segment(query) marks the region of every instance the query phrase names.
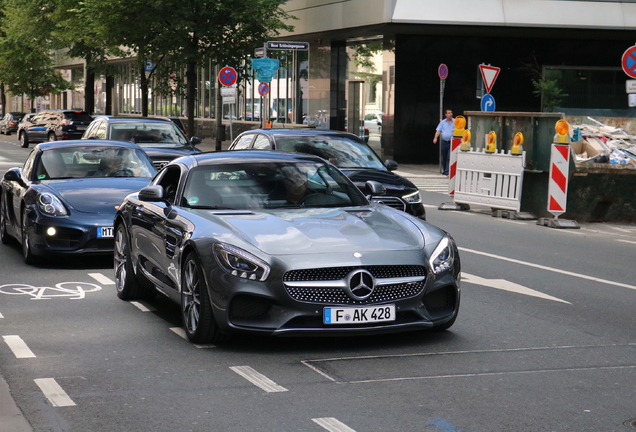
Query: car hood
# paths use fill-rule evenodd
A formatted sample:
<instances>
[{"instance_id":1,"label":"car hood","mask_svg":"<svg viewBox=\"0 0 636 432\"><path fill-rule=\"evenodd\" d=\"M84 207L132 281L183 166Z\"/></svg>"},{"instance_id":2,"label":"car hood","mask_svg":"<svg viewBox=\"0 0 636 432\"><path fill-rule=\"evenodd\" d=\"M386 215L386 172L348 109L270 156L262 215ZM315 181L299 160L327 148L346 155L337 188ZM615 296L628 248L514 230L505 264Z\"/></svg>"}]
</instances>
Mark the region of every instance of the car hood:
<instances>
[{"instance_id":1,"label":"car hood","mask_svg":"<svg viewBox=\"0 0 636 432\"><path fill-rule=\"evenodd\" d=\"M360 210L330 209L303 209L286 211L234 212L235 213L194 209L193 213L212 221L223 229L269 255L277 255L307 253L323 254L340 252L348 250L353 251L421 250L425 244L422 232L408 216L392 209L371 205ZM223 241L224 233L218 238Z\"/></svg>"},{"instance_id":2,"label":"car hood","mask_svg":"<svg viewBox=\"0 0 636 432\"><path fill-rule=\"evenodd\" d=\"M341 168L341 171L359 188L363 190L365 185L366 181L373 180L383 184L387 190L387 195L396 195L401 196L407 193L414 192L418 190L414 184L407 179L387 170L383 170L362 168L353 169L349 168Z\"/></svg>"},{"instance_id":3,"label":"car hood","mask_svg":"<svg viewBox=\"0 0 636 432\"><path fill-rule=\"evenodd\" d=\"M55 194L63 199L66 203L79 212L92 213L114 213L116 209L127 195L140 189L148 185L150 178L126 178L106 177L108 178L82 179L52 180L42 184L52 190Z\"/></svg>"}]
</instances>

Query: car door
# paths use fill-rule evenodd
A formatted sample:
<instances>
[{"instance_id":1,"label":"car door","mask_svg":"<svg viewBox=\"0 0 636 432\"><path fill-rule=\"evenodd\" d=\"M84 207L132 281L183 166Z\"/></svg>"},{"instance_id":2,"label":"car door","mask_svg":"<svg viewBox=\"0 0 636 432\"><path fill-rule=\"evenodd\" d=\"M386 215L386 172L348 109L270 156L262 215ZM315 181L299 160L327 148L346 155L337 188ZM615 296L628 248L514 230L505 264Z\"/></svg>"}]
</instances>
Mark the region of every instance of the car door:
<instances>
[{"instance_id":1,"label":"car door","mask_svg":"<svg viewBox=\"0 0 636 432\"><path fill-rule=\"evenodd\" d=\"M183 239L184 226L181 218L177 218L178 212L172 208L175 199L181 173L180 166L171 166L164 169L160 175L156 177L152 184L164 186L164 192L168 202L145 202L132 210L131 219L131 245L132 253L136 255L141 266L154 280L163 289L178 290L178 272L175 273L177 254Z\"/></svg>"},{"instance_id":2,"label":"car door","mask_svg":"<svg viewBox=\"0 0 636 432\"><path fill-rule=\"evenodd\" d=\"M43 135L43 131L45 127L44 116L48 114L46 112L42 112L35 115L29 119L24 128L27 134L28 138L32 141L36 141L41 140L41 136Z\"/></svg>"}]
</instances>

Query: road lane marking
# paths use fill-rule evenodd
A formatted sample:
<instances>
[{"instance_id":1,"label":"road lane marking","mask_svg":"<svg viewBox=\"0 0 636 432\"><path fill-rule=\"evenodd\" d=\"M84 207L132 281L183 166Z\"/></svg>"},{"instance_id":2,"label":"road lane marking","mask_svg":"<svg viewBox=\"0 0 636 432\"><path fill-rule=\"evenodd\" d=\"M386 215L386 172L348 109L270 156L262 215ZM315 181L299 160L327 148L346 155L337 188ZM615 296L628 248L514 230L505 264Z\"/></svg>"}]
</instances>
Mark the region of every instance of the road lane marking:
<instances>
[{"instance_id":1,"label":"road lane marking","mask_svg":"<svg viewBox=\"0 0 636 432\"><path fill-rule=\"evenodd\" d=\"M355 430L349 427L335 418L331 417L327 417L323 418L313 418L312 421L327 430L331 432L355 432Z\"/></svg>"},{"instance_id":2,"label":"road lane marking","mask_svg":"<svg viewBox=\"0 0 636 432\"><path fill-rule=\"evenodd\" d=\"M2 336L5 342L17 358L35 358L35 355L30 349L27 345L19 336L15 335Z\"/></svg>"},{"instance_id":3,"label":"road lane marking","mask_svg":"<svg viewBox=\"0 0 636 432\"><path fill-rule=\"evenodd\" d=\"M4 317L1 312L0 314L0 319L3 319Z\"/></svg>"},{"instance_id":4,"label":"road lane marking","mask_svg":"<svg viewBox=\"0 0 636 432\"><path fill-rule=\"evenodd\" d=\"M261 374L249 366L233 366L229 368L236 373L240 375L249 381L253 384L267 392L285 392L289 390L277 384L273 381L266 377L265 375Z\"/></svg>"},{"instance_id":5,"label":"road lane marking","mask_svg":"<svg viewBox=\"0 0 636 432\"><path fill-rule=\"evenodd\" d=\"M564 303L570 304L572 303L566 301L543 293L509 281L502 279L488 279L462 272L462 282L466 282L470 283L521 294Z\"/></svg>"},{"instance_id":6,"label":"road lane marking","mask_svg":"<svg viewBox=\"0 0 636 432\"><path fill-rule=\"evenodd\" d=\"M38 379L33 380L38 386L52 405L54 407L61 407L76 406L76 405L63 389L59 385L54 378L42 378Z\"/></svg>"},{"instance_id":7,"label":"road lane marking","mask_svg":"<svg viewBox=\"0 0 636 432\"><path fill-rule=\"evenodd\" d=\"M89 273L88 275L96 280L103 285L115 285L115 282L106 276L100 273Z\"/></svg>"},{"instance_id":8,"label":"road lane marking","mask_svg":"<svg viewBox=\"0 0 636 432\"><path fill-rule=\"evenodd\" d=\"M615 286L636 290L636 286L622 283L576 273L568 271L545 266L514 259L484 252L474 250L462 247L458 247L459 250L465 252L472 253L497 259L523 265L544 270L592 281Z\"/></svg>"},{"instance_id":9,"label":"road lane marking","mask_svg":"<svg viewBox=\"0 0 636 432\"><path fill-rule=\"evenodd\" d=\"M133 305L143 312L153 312L157 310L157 309L149 305L146 305L140 302L136 301L130 301L129 303Z\"/></svg>"},{"instance_id":10,"label":"road lane marking","mask_svg":"<svg viewBox=\"0 0 636 432\"><path fill-rule=\"evenodd\" d=\"M632 244L636 244L636 241L632 241L620 239L619 239L616 241L623 242Z\"/></svg>"},{"instance_id":11,"label":"road lane marking","mask_svg":"<svg viewBox=\"0 0 636 432\"><path fill-rule=\"evenodd\" d=\"M173 327L169 329L182 338L188 341L190 341L189 340L185 332L184 328L180 327ZM197 348L203 349L212 348L216 348L216 346L211 344L191 344L193 345Z\"/></svg>"}]
</instances>

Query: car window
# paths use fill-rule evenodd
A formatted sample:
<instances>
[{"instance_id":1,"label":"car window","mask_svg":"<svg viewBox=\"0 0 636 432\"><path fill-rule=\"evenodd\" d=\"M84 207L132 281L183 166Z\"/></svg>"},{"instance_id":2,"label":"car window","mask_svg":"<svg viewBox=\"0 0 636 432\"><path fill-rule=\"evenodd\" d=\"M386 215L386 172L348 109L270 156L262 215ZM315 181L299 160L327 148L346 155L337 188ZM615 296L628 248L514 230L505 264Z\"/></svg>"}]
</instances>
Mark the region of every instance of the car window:
<instances>
[{"instance_id":1,"label":"car window","mask_svg":"<svg viewBox=\"0 0 636 432\"><path fill-rule=\"evenodd\" d=\"M164 190L164 198L171 204L175 204L176 195L181 171L179 166L169 166L164 169L161 173L155 184L161 185Z\"/></svg>"},{"instance_id":2,"label":"car window","mask_svg":"<svg viewBox=\"0 0 636 432\"><path fill-rule=\"evenodd\" d=\"M91 122L93 121L93 117L89 114L87 112L81 111L66 111L68 112L64 112L64 118L65 118L71 121Z\"/></svg>"},{"instance_id":3,"label":"car window","mask_svg":"<svg viewBox=\"0 0 636 432\"><path fill-rule=\"evenodd\" d=\"M151 145L153 147L162 146L174 147L175 144L180 145L186 145L188 140L179 128L173 122L145 122L141 121L127 122L114 122L109 125L108 137L112 140L129 141L135 142L143 147Z\"/></svg>"},{"instance_id":4,"label":"car window","mask_svg":"<svg viewBox=\"0 0 636 432\"><path fill-rule=\"evenodd\" d=\"M385 168L381 160L368 145L347 136L335 135L291 136L281 136L276 137L277 150L292 152L312 154L324 158L340 168L371 168L384 170Z\"/></svg>"},{"instance_id":5,"label":"car window","mask_svg":"<svg viewBox=\"0 0 636 432\"><path fill-rule=\"evenodd\" d=\"M247 135L243 135L237 140L232 148L234 150L246 149L251 148L251 144L253 140L254 136L254 134L245 134Z\"/></svg>"},{"instance_id":6,"label":"car window","mask_svg":"<svg viewBox=\"0 0 636 432\"><path fill-rule=\"evenodd\" d=\"M43 152L35 167L36 176L38 180L82 178L91 177L139 177L148 178L153 176L156 172L151 162L141 149L106 145L104 146L78 146L49 149Z\"/></svg>"},{"instance_id":7,"label":"car window","mask_svg":"<svg viewBox=\"0 0 636 432\"><path fill-rule=\"evenodd\" d=\"M270 149L271 147L270 141L268 137L266 135L260 134L259 134L255 140L253 146L254 149L259 149L263 150Z\"/></svg>"},{"instance_id":8,"label":"car window","mask_svg":"<svg viewBox=\"0 0 636 432\"><path fill-rule=\"evenodd\" d=\"M182 205L190 208L235 209L268 209L310 207L340 207L366 205L368 202L357 188L341 173L330 165L311 162L304 163L274 162L262 161L257 163L247 164L243 163L197 167L190 172L183 193Z\"/></svg>"}]
</instances>

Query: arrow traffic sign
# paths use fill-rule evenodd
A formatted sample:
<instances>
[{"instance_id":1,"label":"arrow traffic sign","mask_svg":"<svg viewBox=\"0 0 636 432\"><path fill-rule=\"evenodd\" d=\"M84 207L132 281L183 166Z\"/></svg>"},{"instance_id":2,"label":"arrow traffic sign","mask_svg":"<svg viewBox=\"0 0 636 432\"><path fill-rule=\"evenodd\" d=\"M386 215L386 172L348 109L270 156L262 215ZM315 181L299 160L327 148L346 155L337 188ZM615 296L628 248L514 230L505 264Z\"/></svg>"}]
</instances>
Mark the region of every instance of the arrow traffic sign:
<instances>
[{"instance_id":1,"label":"arrow traffic sign","mask_svg":"<svg viewBox=\"0 0 636 432\"><path fill-rule=\"evenodd\" d=\"M622 56L621 62L623 70L628 76L632 78L636 78L636 45L627 49Z\"/></svg>"},{"instance_id":2,"label":"arrow traffic sign","mask_svg":"<svg viewBox=\"0 0 636 432\"><path fill-rule=\"evenodd\" d=\"M481 100L481 111L484 112L494 112L496 108L496 103L494 97L488 93L483 96Z\"/></svg>"},{"instance_id":3,"label":"arrow traffic sign","mask_svg":"<svg viewBox=\"0 0 636 432\"><path fill-rule=\"evenodd\" d=\"M482 64L479 65L479 66L483 81L486 89L486 93L490 93L493 86L500 72L500 68Z\"/></svg>"}]
</instances>

